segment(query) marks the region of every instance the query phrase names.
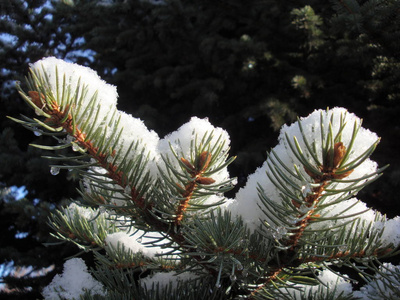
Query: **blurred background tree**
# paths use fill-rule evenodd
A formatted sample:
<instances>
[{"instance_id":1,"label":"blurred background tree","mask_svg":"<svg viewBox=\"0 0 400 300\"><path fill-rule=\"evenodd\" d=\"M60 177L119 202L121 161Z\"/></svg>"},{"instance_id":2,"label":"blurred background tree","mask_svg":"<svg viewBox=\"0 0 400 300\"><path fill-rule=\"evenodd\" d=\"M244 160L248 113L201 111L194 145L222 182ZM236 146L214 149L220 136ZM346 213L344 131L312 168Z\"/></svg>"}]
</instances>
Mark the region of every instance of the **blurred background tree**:
<instances>
[{"instance_id":1,"label":"blurred background tree","mask_svg":"<svg viewBox=\"0 0 400 300\"><path fill-rule=\"evenodd\" d=\"M163 136L188 121L191 116L208 117L213 125L224 127L232 137L232 155L239 155L230 169L232 175L239 178L238 188L266 157L266 150L274 146L281 126L318 108L342 106L364 118L366 127L378 133L383 139L373 157L380 165L391 164L383 179L363 190L362 199L391 217L400 214L396 196L400 175L399 113L400 81L400 2L373 0L366 1L344 0L326 3L321 1L235 0L124 0L5 1L0 2L3 15L0 19L0 59L2 67L0 78L2 89L0 108L0 180L4 187L24 186L28 193L22 201L16 196L2 200L2 220L1 263L13 261L15 266L33 266L37 269L54 264L56 271L63 263L62 259L77 250L60 246L44 247L41 243L51 241L45 225L48 211L63 203L64 199L75 198L74 174L70 173L67 180L49 174L48 160L38 159L38 150L27 146L32 142L39 143L47 137L34 137L6 119L6 115L17 116L26 109L13 88L12 80L21 80L27 72L29 63L51 55L95 68L104 80L117 86L119 94L119 108L144 120L147 126ZM50 274L25 281L8 279L9 288L33 287L23 297L37 297L37 293L54 275ZM38 261L38 252L43 258Z\"/></svg>"},{"instance_id":2,"label":"blurred background tree","mask_svg":"<svg viewBox=\"0 0 400 300\"><path fill-rule=\"evenodd\" d=\"M47 222L49 213L66 200L77 195L73 181L75 174L71 173L67 179L49 175L49 162L39 157L47 154L28 145L34 141L39 143L47 137L40 136L36 137L17 126L5 117L30 113L23 104L14 86L15 80L23 82L30 63L46 56L52 55L62 58L76 60L82 55L81 61L88 60L86 52L79 51L83 35L76 36L74 32L65 29L65 16L61 18L63 9L68 7L62 3L46 1L1 0L0 5L0 63L1 67L0 76L1 91L0 96L0 221L1 225L0 244L0 299L37 299L41 297L40 292L42 287L47 284L56 273L60 272L65 258L76 253L76 249L68 245L45 247L43 243L55 242L51 239Z\"/></svg>"}]
</instances>

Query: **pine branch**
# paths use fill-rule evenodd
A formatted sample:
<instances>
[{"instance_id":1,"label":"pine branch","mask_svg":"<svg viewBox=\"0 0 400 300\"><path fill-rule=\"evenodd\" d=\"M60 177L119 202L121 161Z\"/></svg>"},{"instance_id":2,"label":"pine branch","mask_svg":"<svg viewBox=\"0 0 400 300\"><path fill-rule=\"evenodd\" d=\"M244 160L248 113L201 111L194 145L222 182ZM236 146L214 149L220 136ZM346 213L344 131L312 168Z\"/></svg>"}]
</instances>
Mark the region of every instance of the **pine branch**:
<instances>
[{"instance_id":1,"label":"pine branch","mask_svg":"<svg viewBox=\"0 0 400 300\"><path fill-rule=\"evenodd\" d=\"M47 72L32 72L28 84L31 88L36 87L37 91L29 91L27 96L20 90L25 101L33 107L38 115L45 117L44 122L34 118L29 124L24 124L32 129L39 125L51 132L67 132L69 141L68 145L96 161L95 168L91 167L88 171L83 170L90 165L80 165L81 172L84 177L83 188L81 194L86 201L112 209L128 216L138 216L137 209L141 216L135 221L135 225L145 224L156 231L164 232L173 242L186 251L191 251L185 245L185 237L178 230L171 230L170 225L162 219L152 203L144 198L145 192L139 191L132 183L139 179L145 183L140 182L141 187L148 187L149 176L144 174L142 165L147 165L143 152L133 161L127 162L126 156L112 139L118 140L123 131L118 129L119 120L115 118L115 111L110 119L108 115L100 121L100 108L97 98L97 92L92 96L85 109L83 103L87 97L87 88L78 81L76 90L65 89L67 78L63 76L63 86L59 86L59 74L57 68L55 72L56 82L55 92L47 87L51 86ZM200 190L216 181L211 178L204 177L218 172L233 160L226 161L226 155L221 156L222 147L209 145L214 135L206 134L201 138L200 143L193 148L193 152L201 152L193 160L195 167L186 171L188 180L179 195L183 198L176 209L175 226L179 226L187 205L193 196L199 197ZM86 247L85 243L92 245L103 245L104 241L90 240L86 228L81 227L74 229L72 224L78 220L65 221L60 217L55 219L53 226L59 233L59 238L75 242L82 241L84 245L77 244L81 247ZM108 122L114 138L106 141L104 132L95 128L95 124ZM113 206L108 204L118 198L125 202L133 202L134 205ZM137 151L138 145L133 142L126 152L127 154L132 150ZM91 125L82 115L95 115ZM218 191L220 186L227 184L231 181L225 181L220 184L211 187ZM190 163L186 159L181 159L182 166L188 167ZM85 180L92 182L85 188ZM57 145L48 149L57 149ZM71 158L77 164L77 158ZM212 161L214 168L209 168ZM68 230L62 229L68 226ZM147 194L152 195L149 190ZM138 222L141 218L142 223ZM58 168L63 166L54 166ZM100 167L99 171L95 170Z\"/></svg>"},{"instance_id":2,"label":"pine branch","mask_svg":"<svg viewBox=\"0 0 400 300\"><path fill-rule=\"evenodd\" d=\"M50 157L53 162L60 161L66 164L53 164L51 171L55 174L62 168L73 168L81 173L81 202L95 209L71 207L55 213L50 223L58 239L74 243L83 250L93 252L98 265L92 273L110 290L108 298L129 297L144 299L158 299L165 296L165 290L172 297L186 296L190 299L200 299L194 288L198 286L207 299L221 299L239 296L250 299L292 299L294 294L309 298L313 289L318 297L347 297L347 293L335 288L344 282L329 266L353 268L367 278L367 270L382 275L386 271L375 266L377 260L397 254L400 238L386 230L385 223L397 229L398 219L391 220L369 209L354 196L365 186L379 177L385 168L379 169L369 158L379 142L377 136L361 127L361 120L341 108L314 112L310 116L282 129L279 145L272 150L263 166L250 176L245 187L240 190L234 199L227 199L221 194L233 187L234 179L230 178L226 168L235 158L228 158L229 140L226 132L210 125L207 121L195 118L161 141L138 120L116 110L113 91L93 76L91 83L96 89L82 82L94 75L87 70L50 59L36 65L28 79L29 93L20 92L23 98L42 119L25 117L16 121L32 131L38 130L54 137L61 144L56 146L35 146L53 150L71 148L78 155ZM397 273L391 271L385 286L395 286ZM77 78L75 68L87 75ZM60 76L58 68L65 69L65 75ZM334 284L323 276L334 277ZM191 278L185 281L180 277L187 275ZM53 63L59 67L50 72Z\"/></svg>"},{"instance_id":3,"label":"pine branch","mask_svg":"<svg viewBox=\"0 0 400 300\"><path fill-rule=\"evenodd\" d=\"M284 270L295 270L302 264L310 262L314 263L329 262L338 265L347 264L351 267L350 261L367 261L393 254L394 250L386 245L380 246L381 231L372 228L373 223L362 221L359 217L366 213L368 209L345 214L348 210L353 212L358 202L348 200L364 186L379 177L381 170L356 178L348 179L359 166L366 162L379 141L374 142L357 156L351 155L360 126L354 122L353 132L348 138L346 147L342 140L346 128L345 116L341 115L339 119L341 126L334 132L333 113L327 123L324 117L325 113L321 113L320 121L321 125L320 143L321 149L315 147L316 143L310 140L311 136L305 133L301 119L297 124L302 140L293 135L293 143L286 132L282 132L281 136L289 155L293 155L297 160L287 163L288 159L283 156L284 162L273 149L265 165L267 169L266 176L282 201L280 204L268 194L274 194L259 185L259 207L265 216L260 218L268 220L261 223L264 236L275 241L278 247L277 258L269 261L269 269L261 286L252 291L252 295L268 293L265 296L273 298L275 294L266 291L283 280L278 275ZM340 203L347 203L342 209L333 215L328 217L323 215ZM385 222L385 218L377 215L374 222ZM303 170L297 166L297 161L303 166ZM291 282L289 276L285 282ZM357 237L353 238L356 231Z\"/></svg>"}]
</instances>

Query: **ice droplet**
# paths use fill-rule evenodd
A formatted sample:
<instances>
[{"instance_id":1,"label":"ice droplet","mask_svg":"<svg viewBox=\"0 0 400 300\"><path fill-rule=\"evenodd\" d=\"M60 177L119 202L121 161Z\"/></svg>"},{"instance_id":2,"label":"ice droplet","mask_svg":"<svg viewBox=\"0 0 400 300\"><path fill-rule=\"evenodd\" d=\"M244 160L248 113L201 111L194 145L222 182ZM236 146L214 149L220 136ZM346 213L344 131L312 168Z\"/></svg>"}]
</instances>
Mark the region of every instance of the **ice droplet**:
<instances>
[{"instance_id":1,"label":"ice droplet","mask_svg":"<svg viewBox=\"0 0 400 300\"><path fill-rule=\"evenodd\" d=\"M233 282L236 281L237 278L235 274L231 274L230 276L230 280Z\"/></svg>"},{"instance_id":2,"label":"ice droplet","mask_svg":"<svg viewBox=\"0 0 400 300\"><path fill-rule=\"evenodd\" d=\"M33 132L35 136L41 136L42 134L40 131L36 130L33 131Z\"/></svg>"},{"instance_id":3,"label":"ice droplet","mask_svg":"<svg viewBox=\"0 0 400 300\"><path fill-rule=\"evenodd\" d=\"M347 245L345 244L340 246L339 245L338 249L341 253L342 252L346 251L347 247Z\"/></svg>"},{"instance_id":4,"label":"ice droplet","mask_svg":"<svg viewBox=\"0 0 400 300\"><path fill-rule=\"evenodd\" d=\"M138 243L142 243L142 237L141 237L136 240Z\"/></svg>"},{"instance_id":5,"label":"ice droplet","mask_svg":"<svg viewBox=\"0 0 400 300\"><path fill-rule=\"evenodd\" d=\"M273 233L274 238L278 240L282 238L287 232L287 229L284 227L283 226L276 228L276 231L274 232Z\"/></svg>"},{"instance_id":6,"label":"ice droplet","mask_svg":"<svg viewBox=\"0 0 400 300\"><path fill-rule=\"evenodd\" d=\"M58 175L60 171L60 168L56 167L54 167L54 166L50 168L50 173L53 175Z\"/></svg>"},{"instance_id":7,"label":"ice droplet","mask_svg":"<svg viewBox=\"0 0 400 300\"><path fill-rule=\"evenodd\" d=\"M311 187L307 182L307 184L302 186L301 188L302 194L304 198L308 196L308 195L312 193L312 191Z\"/></svg>"},{"instance_id":8,"label":"ice droplet","mask_svg":"<svg viewBox=\"0 0 400 300\"><path fill-rule=\"evenodd\" d=\"M79 151L80 149L79 145L75 143L72 143L72 150L75 152Z\"/></svg>"}]
</instances>

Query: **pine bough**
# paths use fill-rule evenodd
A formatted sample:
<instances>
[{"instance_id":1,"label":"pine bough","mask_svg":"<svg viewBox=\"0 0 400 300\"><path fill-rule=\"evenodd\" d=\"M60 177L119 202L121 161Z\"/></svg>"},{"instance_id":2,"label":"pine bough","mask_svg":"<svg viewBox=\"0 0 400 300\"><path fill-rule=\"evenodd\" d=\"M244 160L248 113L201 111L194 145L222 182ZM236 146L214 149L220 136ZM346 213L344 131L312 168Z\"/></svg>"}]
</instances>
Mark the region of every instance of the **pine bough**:
<instances>
[{"instance_id":1,"label":"pine bough","mask_svg":"<svg viewBox=\"0 0 400 300\"><path fill-rule=\"evenodd\" d=\"M47 58L33 64L27 80L28 92L20 91L22 97L35 111L37 118L12 119L39 135L50 135L58 141L57 145L36 147L51 150L72 149L69 153L48 158L54 162L50 171L55 176L63 169L80 171L80 201L54 213L50 223L54 236L63 241L72 242L85 251L93 251L97 265L89 272L82 259L74 257L65 263L64 273L56 276L43 292L46 299L241 299L399 299L400 267L382 261L396 254L400 243L400 217L390 219L371 209L355 197L360 190L383 173L369 157L379 142L377 135L361 127L361 120L344 109L319 110L289 126L282 127L277 146L271 150L265 163L251 175L233 200L223 196L236 182L230 177L226 167L235 159L228 156L230 140L226 131L212 126L207 119L193 118L176 131L161 139L138 119L118 110L116 88L102 81L93 70L53 58ZM359 281L366 281L361 289L353 290Z\"/></svg>"}]
</instances>

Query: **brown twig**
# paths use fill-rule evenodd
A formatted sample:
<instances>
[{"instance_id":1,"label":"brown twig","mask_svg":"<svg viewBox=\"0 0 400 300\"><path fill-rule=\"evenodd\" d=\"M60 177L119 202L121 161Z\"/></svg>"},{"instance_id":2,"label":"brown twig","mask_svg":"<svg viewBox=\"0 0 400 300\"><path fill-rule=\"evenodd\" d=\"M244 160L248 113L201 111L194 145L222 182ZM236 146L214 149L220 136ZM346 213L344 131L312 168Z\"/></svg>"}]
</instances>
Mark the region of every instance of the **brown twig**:
<instances>
[{"instance_id":1,"label":"brown twig","mask_svg":"<svg viewBox=\"0 0 400 300\"><path fill-rule=\"evenodd\" d=\"M86 134L79 129L73 122L72 114L69 113L67 117L65 112L61 110L59 105L55 102L53 102L49 105L44 105L42 100L44 96L40 97L38 92L32 91L27 92L31 98L32 102L46 113L52 117L46 119L45 121L48 125L56 128L60 127L64 128L67 133L75 139L75 143L87 150L92 157L97 160L101 167L107 170L109 177L124 189L128 183L125 174L121 171L116 171L119 167L107 161L108 154L100 152L98 147L95 147L91 141L87 139ZM139 208L144 209L145 207L145 202L143 197L139 197L139 193L133 186L131 189L131 196L133 201L137 204ZM110 152L111 156L115 155L115 149Z\"/></svg>"},{"instance_id":2,"label":"brown twig","mask_svg":"<svg viewBox=\"0 0 400 300\"><path fill-rule=\"evenodd\" d=\"M191 180L186 184L184 188L177 184L181 192L181 194L184 199L180 201L175 213L175 224L179 225L182 220L184 216L184 213L187 209L190 201L195 190L199 184L208 185L214 183L215 181L214 179L202 176L206 171L211 161L212 156L209 152L205 151L199 155L196 167L186 159L182 157L181 161L184 165L191 178Z\"/></svg>"},{"instance_id":3,"label":"brown twig","mask_svg":"<svg viewBox=\"0 0 400 300\"><path fill-rule=\"evenodd\" d=\"M333 152L333 156L332 158L329 150L324 160L324 165L319 166L319 170L324 174L320 176L305 168L305 172L313 179L314 182L320 185L312 189L312 192L305 198L305 202L308 207L315 206L319 201L326 187L332 179L342 179L350 175L354 171L351 169L346 172L337 173L339 167L346 153L346 148L341 141L334 144ZM316 209L310 209L306 214L308 216L300 215L301 221L295 224L300 228L293 231L294 235L287 241L287 245L291 245L292 249L297 246L300 239L309 223L320 216L314 213ZM300 204L293 200L292 203L299 209Z\"/></svg>"}]
</instances>

